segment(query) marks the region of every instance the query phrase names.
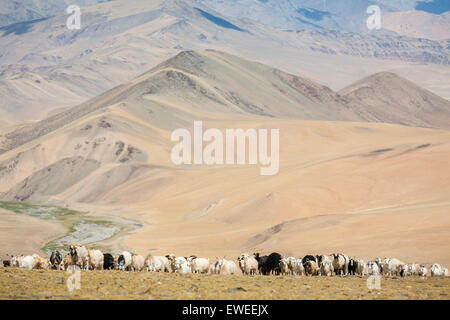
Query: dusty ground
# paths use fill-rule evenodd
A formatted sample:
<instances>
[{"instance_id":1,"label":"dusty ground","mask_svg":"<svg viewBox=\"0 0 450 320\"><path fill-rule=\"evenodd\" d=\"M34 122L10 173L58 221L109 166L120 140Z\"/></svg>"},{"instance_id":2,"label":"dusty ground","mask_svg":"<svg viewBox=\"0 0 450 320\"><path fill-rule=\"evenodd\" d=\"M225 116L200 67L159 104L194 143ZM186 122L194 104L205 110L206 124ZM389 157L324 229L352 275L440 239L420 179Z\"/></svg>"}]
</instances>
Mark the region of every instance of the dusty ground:
<instances>
[{"instance_id":1,"label":"dusty ground","mask_svg":"<svg viewBox=\"0 0 450 320\"><path fill-rule=\"evenodd\" d=\"M418 277L398 278L383 278L381 282L381 290L368 290L366 283L366 278L352 277L345 278L307 277L265 277L261 276L245 277L241 275L231 276L205 275L186 275L155 273L132 273L116 271L97 271L81 272L80 289L69 294L66 284L69 277L68 273L61 271L24 270L7 268L0 270L0 299L157 299L282 299L428 299L450 300L450 278L433 278L423 279Z\"/></svg>"}]
</instances>

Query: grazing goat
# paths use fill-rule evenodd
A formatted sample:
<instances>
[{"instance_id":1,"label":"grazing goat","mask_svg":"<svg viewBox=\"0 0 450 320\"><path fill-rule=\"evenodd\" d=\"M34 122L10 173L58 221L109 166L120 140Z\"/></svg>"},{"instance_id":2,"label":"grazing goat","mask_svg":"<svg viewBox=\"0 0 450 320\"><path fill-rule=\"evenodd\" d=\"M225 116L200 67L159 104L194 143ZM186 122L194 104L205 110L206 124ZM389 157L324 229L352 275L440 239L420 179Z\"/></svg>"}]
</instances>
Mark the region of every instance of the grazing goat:
<instances>
[{"instance_id":1,"label":"grazing goat","mask_svg":"<svg viewBox=\"0 0 450 320\"><path fill-rule=\"evenodd\" d=\"M130 252L125 251L116 257L117 262L115 260L117 269L120 270L131 271L132 255Z\"/></svg>"},{"instance_id":2,"label":"grazing goat","mask_svg":"<svg viewBox=\"0 0 450 320\"><path fill-rule=\"evenodd\" d=\"M53 250L49 259L51 268L55 270L57 270L62 260L62 256L60 252L56 250Z\"/></svg>"},{"instance_id":3,"label":"grazing goat","mask_svg":"<svg viewBox=\"0 0 450 320\"><path fill-rule=\"evenodd\" d=\"M62 260L59 266L59 269L62 270L67 270L70 268L68 267L76 266L75 262L74 262L72 257L70 253L68 253ZM78 268L79 270L79 267Z\"/></svg>"},{"instance_id":4,"label":"grazing goat","mask_svg":"<svg viewBox=\"0 0 450 320\"><path fill-rule=\"evenodd\" d=\"M349 264L350 260L349 257L343 254L333 254L333 265L334 271L336 275L348 275L349 271Z\"/></svg>"},{"instance_id":5,"label":"grazing goat","mask_svg":"<svg viewBox=\"0 0 450 320\"><path fill-rule=\"evenodd\" d=\"M73 262L77 265L82 269L89 269L89 262L88 251L85 246L75 245L71 245L69 249L69 252L72 258Z\"/></svg>"},{"instance_id":6,"label":"grazing goat","mask_svg":"<svg viewBox=\"0 0 450 320\"><path fill-rule=\"evenodd\" d=\"M191 257L186 260L190 263L192 273L198 274L196 273L205 274L209 272L210 261L206 258L193 258Z\"/></svg>"},{"instance_id":7,"label":"grazing goat","mask_svg":"<svg viewBox=\"0 0 450 320\"><path fill-rule=\"evenodd\" d=\"M254 257L258 262L258 268L261 274L264 275L276 274L277 276L280 272L280 262L282 258L280 254L276 253L272 253L268 256L263 256L261 257L259 253L254 253Z\"/></svg>"},{"instance_id":8,"label":"grazing goat","mask_svg":"<svg viewBox=\"0 0 450 320\"><path fill-rule=\"evenodd\" d=\"M221 258L223 259L219 259L213 264L212 265L214 266L213 271L213 273L217 274L226 275L232 275L236 274L237 270L237 266L236 266L235 262Z\"/></svg>"},{"instance_id":9,"label":"grazing goat","mask_svg":"<svg viewBox=\"0 0 450 320\"><path fill-rule=\"evenodd\" d=\"M240 255L238 259L239 263L239 266L241 270L244 275L256 275L256 274L258 270L258 261L253 257L248 254L245 253Z\"/></svg>"},{"instance_id":10,"label":"grazing goat","mask_svg":"<svg viewBox=\"0 0 450 320\"><path fill-rule=\"evenodd\" d=\"M319 269L316 262L314 261L310 260L306 262L305 267L305 274L308 276L315 276L319 275Z\"/></svg>"},{"instance_id":11,"label":"grazing goat","mask_svg":"<svg viewBox=\"0 0 450 320\"><path fill-rule=\"evenodd\" d=\"M145 265L148 271L159 272L173 272L173 271L170 260L166 257L160 256L153 256L152 254L148 254L148 255L145 260Z\"/></svg>"},{"instance_id":12,"label":"grazing goat","mask_svg":"<svg viewBox=\"0 0 450 320\"><path fill-rule=\"evenodd\" d=\"M133 254L132 257L131 265L130 267L131 271L141 271L144 269L145 265L145 258L142 256L137 254Z\"/></svg>"},{"instance_id":13,"label":"grazing goat","mask_svg":"<svg viewBox=\"0 0 450 320\"><path fill-rule=\"evenodd\" d=\"M89 270L103 270L104 262L104 257L103 253L99 250L88 250L88 262Z\"/></svg>"},{"instance_id":14,"label":"grazing goat","mask_svg":"<svg viewBox=\"0 0 450 320\"><path fill-rule=\"evenodd\" d=\"M103 263L103 269L106 270L111 270L115 268L114 258L113 255L109 254L110 253L106 253L102 256L104 256Z\"/></svg>"},{"instance_id":15,"label":"grazing goat","mask_svg":"<svg viewBox=\"0 0 450 320\"><path fill-rule=\"evenodd\" d=\"M325 276L332 276L334 271L332 261L329 256L323 255L319 255L321 256L316 256L318 263L319 271L320 275Z\"/></svg>"}]
</instances>

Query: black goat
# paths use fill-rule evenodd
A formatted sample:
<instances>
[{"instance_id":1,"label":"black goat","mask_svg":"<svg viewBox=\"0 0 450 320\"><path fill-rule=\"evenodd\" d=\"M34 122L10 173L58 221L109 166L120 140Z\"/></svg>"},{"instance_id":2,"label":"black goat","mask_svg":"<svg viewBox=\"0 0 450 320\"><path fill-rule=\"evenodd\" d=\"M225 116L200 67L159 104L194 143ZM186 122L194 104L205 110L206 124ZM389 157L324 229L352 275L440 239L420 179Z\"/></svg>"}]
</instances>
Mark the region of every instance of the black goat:
<instances>
[{"instance_id":1,"label":"black goat","mask_svg":"<svg viewBox=\"0 0 450 320\"><path fill-rule=\"evenodd\" d=\"M115 268L114 258L111 254L107 253L104 254L104 258L103 269L106 270L110 270Z\"/></svg>"},{"instance_id":2,"label":"black goat","mask_svg":"<svg viewBox=\"0 0 450 320\"><path fill-rule=\"evenodd\" d=\"M63 258L60 252L56 250L53 250L50 257L50 264L52 269L57 270Z\"/></svg>"},{"instance_id":3,"label":"black goat","mask_svg":"<svg viewBox=\"0 0 450 320\"><path fill-rule=\"evenodd\" d=\"M350 275L355 275L357 271L358 263L356 260L350 259L348 267L348 271Z\"/></svg>"},{"instance_id":4,"label":"black goat","mask_svg":"<svg viewBox=\"0 0 450 320\"><path fill-rule=\"evenodd\" d=\"M280 254L278 253L272 253L268 256L260 256L260 254L255 252L254 256L255 258L258 262L258 266L259 272L263 275L269 275L272 273L279 275L280 273L280 262L282 258Z\"/></svg>"}]
</instances>

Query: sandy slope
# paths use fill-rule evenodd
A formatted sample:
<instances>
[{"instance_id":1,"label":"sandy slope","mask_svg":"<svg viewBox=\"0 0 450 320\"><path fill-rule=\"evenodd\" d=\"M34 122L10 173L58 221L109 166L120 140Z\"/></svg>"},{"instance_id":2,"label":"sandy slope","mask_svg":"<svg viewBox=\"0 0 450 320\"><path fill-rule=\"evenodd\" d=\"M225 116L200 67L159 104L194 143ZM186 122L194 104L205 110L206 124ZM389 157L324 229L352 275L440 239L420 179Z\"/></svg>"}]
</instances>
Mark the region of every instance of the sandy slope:
<instances>
[{"instance_id":1,"label":"sandy slope","mask_svg":"<svg viewBox=\"0 0 450 320\"><path fill-rule=\"evenodd\" d=\"M146 151L154 149L158 156L150 157L145 164L135 162L126 165L108 164L81 179L73 180L75 184L50 197L51 201L61 201L94 213L122 216L143 222L146 226L116 242L117 247L145 252L151 250L156 253L197 254L211 256L222 255L233 256L242 251L261 251L278 250L286 254L303 255L309 252L324 252L343 251L349 254L366 258L392 255L410 261L450 263L447 239L450 221L448 214L450 191L448 184L449 178L450 132L380 124L269 120L224 120L207 122L210 127L260 127L281 128L281 165L279 174L272 177L259 176L259 167L174 167L169 161L169 148L158 148L150 142L129 136L125 141ZM67 144L65 139L54 137L48 144ZM161 133L163 139L168 138L169 132Z\"/></svg>"},{"instance_id":2,"label":"sandy slope","mask_svg":"<svg viewBox=\"0 0 450 320\"><path fill-rule=\"evenodd\" d=\"M285 254L302 255L313 252L343 251L356 256L369 257L394 255L406 260L430 262L434 259L446 263L450 262L447 240L450 224L448 212L450 190L446 184L449 178L449 166L446 160L450 151L448 132L434 133L396 126L328 123L295 123L280 126L283 133L291 138L284 137L281 169L279 175L269 178L259 176L256 168L240 169L186 169L157 175L159 187L144 187L146 178L137 179L124 186L130 190L128 197L119 189L111 193L112 198L131 203L142 201L147 196L148 200L137 207L143 218L152 224L125 240L130 247L142 249L150 247L161 253L171 251L215 255L219 252L229 255L238 254L241 250L281 251ZM418 148L426 143L437 144L428 148ZM394 150L383 153L372 152L389 148ZM141 187L140 195L135 196Z\"/></svg>"},{"instance_id":3,"label":"sandy slope","mask_svg":"<svg viewBox=\"0 0 450 320\"><path fill-rule=\"evenodd\" d=\"M315 121L309 120L324 113L328 105L331 114L360 117L365 110L342 103L343 99L328 89L301 78L292 78L273 69L215 52L204 52L199 57L189 52L161 65L138 78L79 106L10 135L14 148L0 155L0 189L4 199L60 203L96 215L122 217L139 222L144 226L110 243L114 248L145 252L206 255L212 257L220 255L234 256L242 251L277 251L298 256L310 253L341 251L353 256L372 257L396 256L409 262L433 262L450 263L448 238L450 223L448 212L450 197L450 131L388 124L347 121ZM274 176L261 176L259 166L175 166L170 160L172 130L179 128L192 130L193 120L203 120L205 128L217 128L223 132L226 128L280 128L280 172ZM286 120L289 115L297 116L297 120Z\"/></svg>"},{"instance_id":4,"label":"sandy slope","mask_svg":"<svg viewBox=\"0 0 450 320\"><path fill-rule=\"evenodd\" d=\"M57 223L41 220L37 218L0 209L0 241L2 244L0 250L0 259L6 258L8 254L25 254L42 253L40 250L44 244L55 238L62 236L65 232L65 228Z\"/></svg>"}]
</instances>

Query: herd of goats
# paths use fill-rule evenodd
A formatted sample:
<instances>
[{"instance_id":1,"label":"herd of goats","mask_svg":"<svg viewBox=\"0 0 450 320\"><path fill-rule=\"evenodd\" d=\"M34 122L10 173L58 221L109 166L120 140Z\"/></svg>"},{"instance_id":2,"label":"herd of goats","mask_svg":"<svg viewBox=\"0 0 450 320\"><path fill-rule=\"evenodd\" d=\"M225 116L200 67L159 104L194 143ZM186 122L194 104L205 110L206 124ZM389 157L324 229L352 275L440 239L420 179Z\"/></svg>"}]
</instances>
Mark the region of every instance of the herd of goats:
<instances>
[{"instance_id":1,"label":"herd of goats","mask_svg":"<svg viewBox=\"0 0 450 320\"><path fill-rule=\"evenodd\" d=\"M244 275L288 275L309 276L356 275L360 276L371 275L400 276L419 276L426 277L428 273L428 268L424 264L405 263L395 258L375 259L366 263L363 259L352 259L343 254L321 255L307 255L302 258L288 257L284 258L278 253L273 253L267 256L262 256L258 253L251 255L244 253L237 258L237 265L234 261L221 258L210 264L209 258L200 258L195 256L183 257L177 257L172 254L165 256L154 256L150 254L146 257L126 251L116 255L105 253L95 249L91 250L81 245L72 245L64 257L59 251L53 250L49 258L43 258L36 254L29 256L12 256L3 262L3 267L15 267L29 269L41 269L68 270L72 268L88 270L110 270L168 272L174 272L184 274L194 273L199 274L213 274L232 275L237 273L239 268ZM448 269L438 264L432 264L430 268L430 276L435 277L445 277L449 275Z\"/></svg>"}]
</instances>

